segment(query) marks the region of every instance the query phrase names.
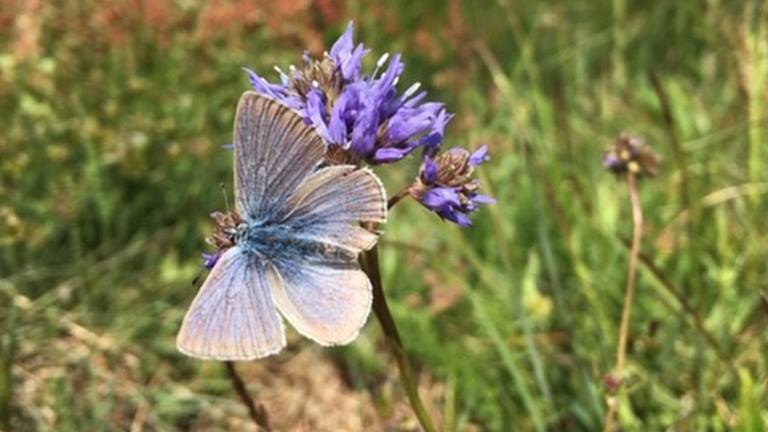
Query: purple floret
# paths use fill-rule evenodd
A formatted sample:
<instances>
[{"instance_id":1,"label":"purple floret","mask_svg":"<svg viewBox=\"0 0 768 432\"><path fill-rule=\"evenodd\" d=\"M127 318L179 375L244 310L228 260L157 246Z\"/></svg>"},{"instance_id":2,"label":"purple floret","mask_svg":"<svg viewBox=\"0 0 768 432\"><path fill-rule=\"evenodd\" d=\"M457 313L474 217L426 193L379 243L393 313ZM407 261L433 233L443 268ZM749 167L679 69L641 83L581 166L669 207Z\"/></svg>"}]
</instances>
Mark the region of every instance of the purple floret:
<instances>
[{"instance_id":1,"label":"purple floret","mask_svg":"<svg viewBox=\"0 0 768 432\"><path fill-rule=\"evenodd\" d=\"M363 73L362 60L370 52L362 43L354 45L354 26L351 22L324 59L316 60L305 54L303 71L292 67L289 74L281 73L281 84L271 83L252 70L246 69L253 87L258 92L282 102L299 112L309 124L314 125L322 137L332 146L337 146L357 159L373 164L384 164L398 162L420 147L428 154L436 154L442 143L444 130L453 115L447 112L442 103L423 102L427 92L417 93L419 84L412 86L402 94L397 91L398 82L406 67L399 54L381 56L374 71L369 74Z\"/></svg>"},{"instance_id":2,"label":"purple floret","mask_svg":"<svg viewBox=\"0 0 768 432\"><path fill-rule=\"evenodd\" d=\"M474 168L489 160L488 150L486 144L471 154L463 148L454 148L438 156L434 159L426 154L424 158L420 175L418 180L411 189L411 195L427 208L435 212L442 218L467 227L472 224L469 214L477 210L480 204L492 204L496 202L492 197L478 193L479 183L472 176Z\"/></svg>"}]
</instances>

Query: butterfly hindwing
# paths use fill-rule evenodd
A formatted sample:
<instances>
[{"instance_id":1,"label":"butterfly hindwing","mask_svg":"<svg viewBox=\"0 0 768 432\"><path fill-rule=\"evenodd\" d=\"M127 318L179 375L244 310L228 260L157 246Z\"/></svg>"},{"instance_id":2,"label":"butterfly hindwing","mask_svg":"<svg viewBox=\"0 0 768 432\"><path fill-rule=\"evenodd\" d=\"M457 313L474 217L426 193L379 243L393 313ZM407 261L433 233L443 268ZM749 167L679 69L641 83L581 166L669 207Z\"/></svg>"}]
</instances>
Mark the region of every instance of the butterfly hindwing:
<instances>
[{"instance_id":1,"label":"butterfly hindwing","mask_svg":"<svg viewBox=\"0 0 768 432\"><path fill-rule=\"evenodd\" d=\"M385 223L387 213L387 205L385 191L381 182L369 169L358 169L349 165L324 167L306 178L289 200L278 216L281 222L290 225L297 237L348 249L356 253L371 248L376 242L379 236L359 226L359 222Z\"/></svg>"},{"instance_id":2,"label":"butterfly hindwing","mask_svg":"<svg viewBox=\"0 0 768 432\"><path fill-rule=\"evenodd\" d=\"M360 269L356 261L341 263L331 257L328 262L303 257L292 261L275 261L284 283L275 286L274 299L281 313L293 326L300 333L323 345L337 345L349 343L358 335L370 312L372 300L372 291L369 279Z\"/></svg>"},{"instance_id":3,"label":"butterfly hindwing","mask_svg":"<svg viewBox=\"0 0 768 432\"><path fill-rule=\"evenodd\" d=\"M373 246L379 236L360 227L359 221L382 223L386 220L387 205L383 185L371 171L350 166L332 166L318 170L304 181L280 212L281 222L291 228L292 235L303 242L320 245L303 255L283 257L274 261L284 283L275 286L274 295L279 309L285 318L302 334L324 345L346 344L355 338L364 324L371 308L372 294L370 279L360 270L357 260L358 253Z\"/></svg>"},{"instance_id":4,"label":"butterfly hindwing","mask_svg":"<svg viewBox=\"0 0 768 432\"><path fill-rule=\"evenodd\" d=\"M271 264L252 254L246 254L236 246L227 251L218 261L207 278L186 314L177 338L177 347L181 352L194 357L221 360L244 360L260 358L279 352L285 345L285 333L282 321L276 310L272 292L275 285L280 284L280 280Z\"/></svg>"},{"instance_id":5,"label":"butterfly hindwing","mask_svg":"<svg viewBox=\"0 0 768 432\"><path fill-rule=\"evenodd\" d=\"M312 127L305 124L300 115L277 101L248 90L241 96L236 113L234 133L234 151L235 191L237 207L240 214L255 220L266 220L294 191L306 176L310 175L323 158L325 151L325 144L322 139Z\"/></svg>"}]
</instances>

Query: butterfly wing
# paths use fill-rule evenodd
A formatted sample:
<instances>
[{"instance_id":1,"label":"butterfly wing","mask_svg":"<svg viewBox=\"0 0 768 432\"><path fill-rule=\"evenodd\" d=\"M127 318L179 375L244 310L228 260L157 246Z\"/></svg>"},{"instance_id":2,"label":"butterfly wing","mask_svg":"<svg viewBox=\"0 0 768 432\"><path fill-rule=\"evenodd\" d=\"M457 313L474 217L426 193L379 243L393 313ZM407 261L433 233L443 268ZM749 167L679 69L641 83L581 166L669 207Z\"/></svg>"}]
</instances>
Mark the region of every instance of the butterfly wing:
<instances>
[{"instance_id":1,"label":"butterfly wing","mask_svg":"<svg viewBox=\"0 0 768 432\"><path fill-rule=\"evenodd\" d=\"M364 325L371 309L372 293L370 281L354 261L344 263L302 258L290 261L279 261L275 262L285 283L275 287L274 298L282 315L303 335L323 345L338 345L348 343L355 339Z\"/></svg>"},{"instance_id":2,"label":"butterfly wing","mask_svg":"<svg viewBox=\"0 0 768 432\"><path fill-rule=\"evenodd\" d=\"M311 175L300 186L287 202L286 206L278 214L278 219L294 228L294 235L300 238L347 249L355 253L369 249L376 243L378 236L359 226L360 221L382 223L386 222L387 208L386 193L381 182L373 172L367 169L358 169L349 165L324 167Z\"/></svg>"},{"instance_id":3,"label":"butterfly wing","mask_svg":"<svg viewBox=\"0 0 768 432\"><path fill-rule=\"evenodd\" d=\"M242 95L237 107L234 132L234 152L235 189L237 208L241 215L257 221L267 220L285 201L322 160L325 152L325 145L322 139L313 128L305 124L300 115L277 101L248 90Z\"/></svg>"},{"instance_id":4,"label":"butterfly wing","mask_svg":"<svg viewBox=\"0 0 768 432\"><path fill-rule=\"evenodd\" d=\"M283 222L291 227L294 238L320 246L300 256L276 257L274 263L285 283L274 285L274 298L281 313L299 332L323 345L345 344L354 339L364 325L371 308L372 296L371 284L367 276L360 270L357 260L358 253L375 245L378 236L358 226L360 221L384 223L387 211L384 187L371 171L350 166L333 166L318 170L306 179L289 200L280 213Z\"/></svg>"},{"instance_id":5,"label":"butterfly wing","mask_svg":"<svg viewBox=\"0 0 768 432\"><path fill-rule=\"evenodd\" d=\"M210 273L186 314L177 338L177 348L186 355L200 358L222 360L246 360L260 358L279 352L286 344L283 323L276 309L272 293L273 287L281 282L273 266L252 254L244 254L236 245L223 254Z\"/></svg>"}]
</instances>

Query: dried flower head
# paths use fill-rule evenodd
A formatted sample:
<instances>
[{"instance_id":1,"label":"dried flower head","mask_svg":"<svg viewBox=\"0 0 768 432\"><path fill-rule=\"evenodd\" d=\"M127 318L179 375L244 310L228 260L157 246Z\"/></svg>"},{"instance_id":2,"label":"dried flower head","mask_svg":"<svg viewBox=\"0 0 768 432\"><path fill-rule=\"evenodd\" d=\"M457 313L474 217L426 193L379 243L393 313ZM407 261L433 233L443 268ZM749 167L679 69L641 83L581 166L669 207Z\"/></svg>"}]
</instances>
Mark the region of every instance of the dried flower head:
<instances>
[{"instance_id":1,"label":"dried flower head","mask_svg":"<svg viewBox=\"0 0 768 432\"><path fill-rule=\"evenodd\" d=\"M453 148L433 158L426 154L424 159L419 176L409 190L410 195L427 208L435 212L441 217L463 226L471 226L471 221L469 214L477 210L480 204L492 204L496 201L489 196L478 193L479 183L473 176L474 168L489 160L487 145L484 145L473 153L459 147Z\"/></svg>"},{"instance_id":2,"label":"dried flower head","mask_svg":"<svg viewBox=\"0 0 768 432\"><path fill-rule=\"evenodd\" d=\"M435 155L442 144L444 129L452 117L442 103L424 102L426 91L419 91L420 84L416 83L400 94L396 86L405 68L400 55L385 54L380 57L373 72L365 75L362 70L362 60L369 52L362 43L354 45L354 27L351 22L345 32L321 59L315 59L305 52L301 69L291 65L287 74L278 68L281 84L272 84L252 70L246 69L255 90L278 100L301 113L307 122L315 126L317 130L330 145L327 161L331 164L366 162L370 164L381 164L397 162L421 146L429 154Z\"/></svg>"},{"instance_id":3,"label":"dried flower head","mask_svg":"<svg viewBox=\"0 0 768 432\"><path fill-rule=\"evenodd\" d=\"M210 214L211 219L213 219L215 227L215 231L210 237L206 238L206 242L215 248L216 252L212 254L203 253L203 267L211 270L222 254L228 249L235 245L235 237L237 233L238 226L244 222L240 215L236 211L225 213L216 211Z\"/></svg>"},{"instance_id":4,"label":"dried flower head","mask_svg":"<svg viewBox=\"0 0 768 432\"><path fill-rule=\"evenodd\" d=\"M622 133L606 152L604 158L604 166L615 173L620 174L632 173L641 176L655 176L661 157L657 154L648 146L643 138Z\"/></svg>"}]
</instances>

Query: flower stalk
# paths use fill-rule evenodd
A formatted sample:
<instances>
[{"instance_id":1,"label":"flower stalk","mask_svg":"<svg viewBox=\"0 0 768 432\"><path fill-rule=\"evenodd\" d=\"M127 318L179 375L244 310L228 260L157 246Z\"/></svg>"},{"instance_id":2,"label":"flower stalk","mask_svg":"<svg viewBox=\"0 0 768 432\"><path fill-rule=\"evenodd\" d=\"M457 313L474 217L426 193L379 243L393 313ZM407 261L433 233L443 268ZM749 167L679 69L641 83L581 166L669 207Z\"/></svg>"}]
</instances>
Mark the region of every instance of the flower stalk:
<instances>
[{"instance_id":1,"label":"flower stalk","mask_svg":"<svg viewBox=\"0 0 768 432\"><path fill-rule=\"evenodd\" d=\"M373 292L373 311L382 328L387 346L398 367L402 384L405 390L412 408L421 426L425 432L435 432L434 423L419 396L417 382L408 358L399 333L391 313L383 290L378 257L378 247L374 246L373 248L365 252L362 258L365 271L371 281Z\"/></svg>"},{"instance_id":2,"label":"flower stalk","mask_svg":"<svg viewBox=\"0 0 768 432\"><path fill-rule=\"evenodd\" d=\"M371 281L373 293L373 302L372 306L374 313L382 328L385 338L386 345L395 361L399 371L402 384L405 390L412 408L420 424L425 432L431 432L435 431L434 423L424 405L418 393L418 385L400 335L389 307L384 293L378 258L378 244L361 255L361 263L363 269ZM410 195L410 187L406 187L388 199L388 211L404 198ZM367 227L375 231L376 227Z\"/></svg>"},{"instance_id":3,"label":"flower stalk","mask_svg":"<svg viewBox=\"0 0 768 432\"><path fill-rule=\"evenodd\" d=\"M243 380L238 373L235 367L234 362L230 361L225 361L225 366L229 377L235 390L242 402L247 408L249 415L256 425L258 431L272 431L267 412L265 408L262 404L257 404L250 395Z\"/></svg>"},{"instance_id":4,"label":"flower stalk","mask_svg":"<svg viewBox=\"0 0 768 432\"><path fill-rule=\"evenodd\" d=\"M390 209L396 205L399 201L408 196L409 196L410 192L410 187L407 187L402 189L397 193L388 199L387 208Z\"/></svg>"},{"instance_id":5,"label":"flower stalk","mask_svg":"<svg viewBox=\"0 0 768 432\"><path fill-rule=\"evenodd\" d=\"M633 237L630 252L628 278L619 332L616 360L616 366L613 373L606 377L606 381L612 394L603 431L610 432L614 430L614 425L618 403L616 396L621 387L623 370L625 366L627 355L627 346L629 335L629 327L636 284L636 277L639 260L640 248L643 229L643 215L639 195L637 174L631 170L627 174L628 184L632 208L633 222Z\"/></svg>"}]
</instances>

